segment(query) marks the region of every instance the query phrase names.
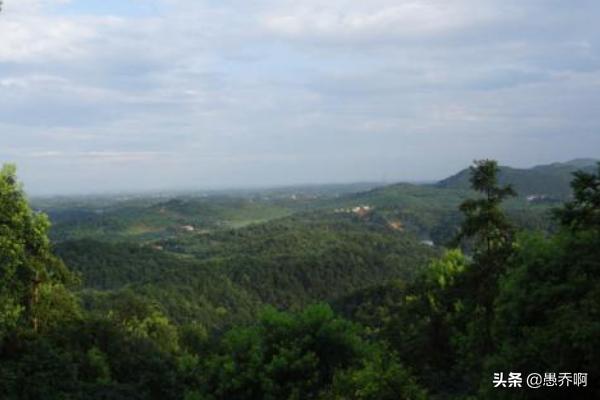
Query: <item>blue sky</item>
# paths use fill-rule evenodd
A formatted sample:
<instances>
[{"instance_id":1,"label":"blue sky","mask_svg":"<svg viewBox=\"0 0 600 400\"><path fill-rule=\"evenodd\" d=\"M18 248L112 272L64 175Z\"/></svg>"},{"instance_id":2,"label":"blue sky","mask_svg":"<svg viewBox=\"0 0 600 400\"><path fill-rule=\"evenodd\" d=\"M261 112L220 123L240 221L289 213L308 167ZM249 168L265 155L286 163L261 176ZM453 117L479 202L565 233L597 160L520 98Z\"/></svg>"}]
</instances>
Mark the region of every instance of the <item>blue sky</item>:
<instances>
[{"instance_id":1,"label":"blue sky","mask_svg":"<svg viewBox=\"0 0 600 400\"><path fill-rule=\"evenodd\" d=\"M592 1L384 0L219 0L5 0L0 20L0 162L16 162L28 191L35 194L207 188L328 182L426 180L442 178L469 164L473 159L490 157L512 166L526 166L581 157L600 157L600 44L600 3Z\"/></svg>"}]
</instances>

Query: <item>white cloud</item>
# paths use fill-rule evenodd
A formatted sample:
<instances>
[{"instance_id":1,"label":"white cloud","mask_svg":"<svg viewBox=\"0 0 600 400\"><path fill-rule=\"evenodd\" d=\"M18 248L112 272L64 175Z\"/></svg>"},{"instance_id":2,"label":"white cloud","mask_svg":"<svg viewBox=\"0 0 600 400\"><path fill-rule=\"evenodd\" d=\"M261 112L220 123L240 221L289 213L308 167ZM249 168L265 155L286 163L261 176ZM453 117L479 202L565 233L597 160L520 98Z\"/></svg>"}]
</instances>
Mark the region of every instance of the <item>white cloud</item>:
<instances>
[{"instance_id":1,"label":"white cloud","mask_svg":"<svg viewBox=\"0 0 600 400\"><path fill-rule=\"evenodd\" d=\"M600 101L597 84L600 74L599 27L591 18L599 8L592 1L576 9L557 1L543 2L468 0L426 0L420 1L364 0L256 0L145 0L156 12L108 12L83 8L86 1L56 8L59 0L7 0L0 22L0 153L26 165L27 178L45 187L85 186L92 175L101 178L107 166L124 185L136 175L127 168L137 164L139 177L177 175L180 184L197 184L195 171L211 171L212 183L257 180L266 183L288 178L298 181L378 178L398 161L398 171L409 171L413 179L440 176L444 164L461 165L482 154L519 160L539 137L553 135L540 152L549 162L567 148L574 157L586 149L600 148L600 135L592 136L600 127L593 105ZM420 153L440 163L410 172L408 167ZM388 178L403 178L400 172L387 171ZM77 178L78 166L86 171L86 179ZM69 181L62 180L69 162Z\"/></svg>"},{"instance_id":2,"label":"white cloud","mask_svg":"<svg viewBox=\"0 0 600 400\"><path fill-rule=\"evenodd\" d=\"M278 11L267 14L263 20L265 27L275 33L294 38L299 38L350 41L359 41L377 39L423 38L424 36L446 34L456 30L487 22L497 16L485 2L472 3L461 1L418 1L414 0L394 1L378 1L365 2L361 1L333 1L325 3L318 1L286 2Z\"/></svg>"},{"instance_id":3,"label":"white cloud","mask_svg":"<svg viewBox=\"0 0 600 400\"><path fill-rule=\"evenodd\" d=\"M33 158L48 158L59 159L68 162L74 161L87 163L88 162L135 162L156 160L162 157L171 155L167 152L141 151L97 151L71 152L56 150L43 150L39 151L29 151L22 156Z\"/></svg>"},{"instance_id":4,"label":"white cloud","mask_svg":"<svg viewBox=\"0 0 600 400\"><path fill-rule=\"evenodd\" d=\"M6 0L3 6L3 11L0 17L0 62L50 62L56 60L72 59L83 54L83 45L90 40L94 39L97 33L97 28L100 21L81 18L77 19L45 14L45 10L49 7L68 3L68 0L20 0L16 1Z\"/></svg>"},{"instance_id":5,"label":"white cloud","mask_svg":"<svg viewBox=\"0 0 600 400\"><path fill-rule=\"evenodd\" d=\"M39 13L44 10L45 7L56 5L64 4L68 4L71 0L3 0L3 13L8 16L19 15L23 15L30 14Z\"/></svg>"}]
</instances>

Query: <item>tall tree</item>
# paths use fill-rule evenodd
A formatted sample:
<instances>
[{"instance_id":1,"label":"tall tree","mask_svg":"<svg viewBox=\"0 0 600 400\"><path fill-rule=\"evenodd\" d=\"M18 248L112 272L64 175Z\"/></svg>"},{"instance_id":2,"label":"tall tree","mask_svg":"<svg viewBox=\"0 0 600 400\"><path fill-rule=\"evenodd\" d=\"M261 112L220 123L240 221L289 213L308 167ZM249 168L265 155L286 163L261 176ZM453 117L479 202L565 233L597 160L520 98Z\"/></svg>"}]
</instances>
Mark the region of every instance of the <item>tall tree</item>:
<instances>
[{"instance_id":1,"label":"tall tree","mask_svg":"<svg viewBox=\"0 0 600 400\"><path fill-rule=\"evenodd\" d=\"M510 185L501 186L498 181L499 169L496 160L477 160L472 167L470 180L472 189L480 193L480 197L464 201L460 206L460 211L466 216L456 239L457 243L468 240L473 246L473 260L461 278L463 311L453 317L457 333L452 340L459 356L461 367L468 385L473 386L477 380L482 361L481 357L494 351L494 345L491 329L493 317L493 303L498 291L498 279L506 269L507 262L513 251L514 229L501 207L502 201L517 194Z\"/></svg>"},{"instance_id":2,"label":"tall tree","mask_svg":"<svg viewBox=\"0 0 600 400\"><path fill-rule=\"evenodd\" d=\"M505 199L517 195L511 185L500 186L498 180L499 168L497 162L493 160L477 160L471 168L471 176L470 180L472 189L482 194L481 198L465 200L460 206L460 211L466 216L456 241L460 242L465 239L473 239L475 243L475 255L479 257L481 261L485 261L483 266L495 267L502 260L511 246L514 230L500 206Z\"/></svg>"},{"instance_id":3,"label":"tall tree","mask_svg":"<svg viewBox=\"0 0 600 400\"><path fill-rule=\"evenodd\" d=\"M0 171L0 300L0 335L19 326L24 327L28 325L31 330L38 331L42 325L48 324L50 315L56 317L56 304L74 306L69 300L70 296L61 285L72 280L72 276L61 261L52 254L47 234L49 223L46 216L32 211L28 204L21 185L16 178L16 168L12 165L5 165Z\"/></svg>"}]
</instances>

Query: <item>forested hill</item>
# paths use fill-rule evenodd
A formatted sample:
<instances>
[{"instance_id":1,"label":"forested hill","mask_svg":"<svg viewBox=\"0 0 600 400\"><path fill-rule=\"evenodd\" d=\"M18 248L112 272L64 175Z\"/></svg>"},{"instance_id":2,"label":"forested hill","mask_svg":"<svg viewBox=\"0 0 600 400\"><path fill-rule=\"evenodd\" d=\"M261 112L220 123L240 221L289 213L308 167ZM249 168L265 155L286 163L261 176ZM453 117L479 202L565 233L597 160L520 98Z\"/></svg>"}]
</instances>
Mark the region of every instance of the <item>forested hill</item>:
<instances>
[{"instance_id":1,"label":"forested hill","mask_svg":"<svg viewBox=\"0 0 600 400\"><path fill-rule=\"evenodd\" d=\"M0 344L0 399L222 400L286 399L423 400L600 398L600 391L593 381L600 373L600 172L575 174L573 199L552 212L558 229L541 233L524 228L514 217L520 212L529 222L537 209L547 210L548 204L532 204L522 198L511 204L512 189L497 186L498 165L487 159L474 165L472 191L413 185L395 185L351 195L304 199L297 195L286 200L209 198L198 201L173 201L97 210L97 205L80 207L73 214L63 213L65 239L50 243L48 218L30 208L12 165L0 169ZM566 371L572 385L531 389L493 386L499 371ZM462 246L446 250L422 237L420 229L449 233L457 228ZM130 224L140 220L166 228L168 235L144 236L132 234ZM171 224L197 223L194 229L167 229ZM450 202L457 203L462 215L451 214ZM278 216L281 205L289 215ZM116 233L119 240L105 240ZM320 207L307 207L314 200Z\"/></svg>"},{"instance_id":2,"label":"forested hill","mask_svg":"<svg viewBox=\"0 0 600 400\"><path fill-rule=\"evenodd\" d=\"M546 165L541 165L526 169L522 169L505 166L500 167L499 180L501 184L512 184L519 195L526 196L536 196L539 198L552 198L558 200L563 200L567 198L571 195L570 183L573 177L573 173L578 170L583 170L587 172L591 172L595 170L595 165L600 160L590 159L577 159L563 163L554 163ZM443 180L435 185L440 188L463 189L468 189L470 185L469 179L471 171L467 168L462 170L458 173Z\"/></svg>"},{"instance_id":3,"label":"forested hill","mask_svg":"<svg viewBox=\"0 0 600 400\"><path fill-rule=\"evenodd\" d=\"M440 254L439 250L421 243L412 235L395 230L381 223L343 214L320 214L291 217L234 230L223 230L213 233L172 238L152 244L110 243L88 239L62 242L56 246L57 253L69 267L81 275L83 289L87 290L86 301L92 307L106 297L95 296L100 291L112 297L127 289L132 290L152 302L160 304L171 319L180 322L198 321L211 328L241 320L251 315L262 305L268 304L287 309L296 309L314 302L334 299L349 295L352 291L396 279L411 280L434 257Z\"/></svg>"}]
</instances>

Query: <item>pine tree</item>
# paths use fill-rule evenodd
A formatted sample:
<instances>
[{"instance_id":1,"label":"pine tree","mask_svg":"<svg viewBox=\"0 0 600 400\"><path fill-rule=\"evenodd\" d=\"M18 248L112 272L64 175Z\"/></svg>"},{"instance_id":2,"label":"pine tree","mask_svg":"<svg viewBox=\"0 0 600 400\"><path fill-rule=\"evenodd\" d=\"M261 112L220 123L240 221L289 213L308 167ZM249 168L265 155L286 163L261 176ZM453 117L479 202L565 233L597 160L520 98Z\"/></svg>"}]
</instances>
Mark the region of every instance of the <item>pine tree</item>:
<instances>
[{"instance_id":1,"label":"pine tree","mask_svg":"<svg viewBox=\"0 0 600 400\"><path fill-rule=\"evenodd\" d=\"M471 176L470 180L472 189L482 194L480 198L466 200L460 206L460 211L466 216L456 240L457 244L466 239L474 241L474 258L479 268L494 276L498 275L511 251L514 233L514 228L501 208L501 203L508 198L516 195L511 185L500 186L498 182L499 167L495 160L478 160L471 168Z\"/></svg>"},{"instance_id":2,"label":"pine tree","mask_svg":"<svg viewBox=\"0 0 600 400\"><path fill-rule=\"evenodd\" d=\"M498 281L501 274L506 270L509 257L513 252L514 228L501 208L502 201L517 194L510 185L500 186L498 181L499 167L495 160L478 160L471 168L471 188L482 195L478 198L465 200L460 206L460 210L465 216L460 232L456 239L457 243L468 239L473 246L473 260L463 276L461 285L465 298L465 307L462 318L458 316L458 333L454 340L458 350L466 379L471 387L479 378L478 372L482 366L481 357L494 351L491 327L493 316L493 303L498 291Z\"/></svg>"}]
</instances>

